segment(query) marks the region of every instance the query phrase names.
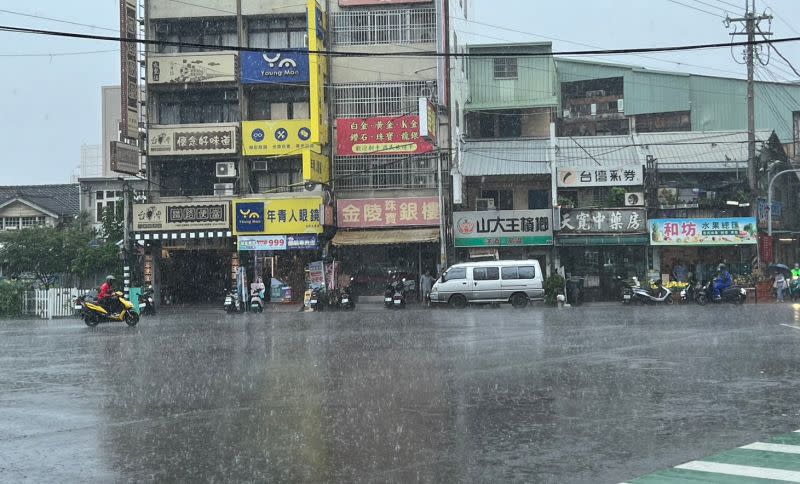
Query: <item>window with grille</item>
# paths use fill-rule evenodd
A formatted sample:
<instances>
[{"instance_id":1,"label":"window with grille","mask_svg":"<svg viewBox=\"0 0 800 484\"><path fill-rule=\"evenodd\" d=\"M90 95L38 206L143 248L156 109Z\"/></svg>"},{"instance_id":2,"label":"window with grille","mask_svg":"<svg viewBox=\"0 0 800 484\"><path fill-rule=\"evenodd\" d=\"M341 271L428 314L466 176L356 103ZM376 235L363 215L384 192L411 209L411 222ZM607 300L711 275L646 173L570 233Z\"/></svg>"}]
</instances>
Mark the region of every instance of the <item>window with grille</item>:
<instances>
[{"instance_id":1,"label":"window with grille","mask_svg":"<svg viewBox=\"0 0 800 484\"><path fill-rule=\"evenodd\" d=\"M335 177L335 188L343 190L368 189L372 190L395 189L428 189L437 187L436 171L437 167L437 154L408 156L377 156L335 157L334 161Z\"/></svg>"},{"instance_id":2,"label":"window with grille","mask_svg":"<svg viewBox=\"0 0 800 484\"><path fill-rule=\"evenodd\" d=\"M211 45L223 48L237 46L238 42L236 30L236 19L231 17L226 19L210 19L194 21L174 20L161 20L154 23L155 40L179 43ZM157 51L161 53L169 53L209 51L214 49L202 49L198 47L183 45L170 45L158 44Z\"/></svg>"},{"instance_id":3,"label":"window with grille","mask_svg":"<svg viewBox=\"0 0 800 484\"><path fill-rule=\"evenodd\" d=\"M435 82L415 81L407 82L363 84L344 84L333 86L334 107L336 116L341 117L395 116L418 113L418 98L435 96L437 91Z\"/></svg>"},{"instance_id":4,"label":"window with grille","mask_svg":"<svg viewBox=\"0 0 800 484\"><path fill-rule=\"evenodd\" d=\"M399 8L378 10L370 9L355 9L334 13L331 17L334 43L340 45L397 44L432 43L436 41L436 14L434 8Z\"/></svg>"},{"instance_id":5,"label":"window with grille","mask_svg":"<svg viewBox=\"0 0 800 484\"><path fill-rule=\"evenodd\" d=\"M252 48L261 49L302 48L306 47L306 33L307 27L305 17L290 17L286 18L253 19L248 22L248 46Z\"/></svg>"},{"instance_id":6,"label":"window with grille","mask_svg":"<svg viewBox=\"0 0 800 484\"><path fill-rule=\"evenodd\" d=\"M240 122L237 95L236 90L195 90L193 91L176 91L159 93L157 104L157 122L164 125L206 123Z\"/></svg>"},{"instance_id":7,"label":"window with grille","mask_svg":"<svg viewBox=\"0 0 800 484\"><path fill-rule=\"evenodd\" d=\"M256 191L261 192L277 193L299 191L304 190L303 184L302 163L302 159L298 157L292 157L290 158L270 159L267 165L269 170L254 172Z\"/></svg>"},{"instance_id":8,"label":"window with grille","mask_svg":"<svg viewBox=\"0 0 800 484\"><path fill-rule=\"evenodd\" d=\"M494 58L494 79L518 79L517 58L510 57Z\"/></svg>"},{"instance_id":9,"label":"window with grille","mask_svg":"<svg viewBox=\"0 0 800 484\"><path fill-rule=\"evenodd\" d=\"M44 217L40 216L32 216L28 217L21 217L21 228L32 228L38 226L44 225Z\"/></svg>"},{"instance_id":10,"label":"window with grille","mask_svg":"<svg viewBox=\"0 0 800 484\"><path fill-rule=\"evenodd\" d=\"M5 217L3 225L4 230L5 229L18 229L20 226L20 217Z\"/></svg>"}]
</instances>

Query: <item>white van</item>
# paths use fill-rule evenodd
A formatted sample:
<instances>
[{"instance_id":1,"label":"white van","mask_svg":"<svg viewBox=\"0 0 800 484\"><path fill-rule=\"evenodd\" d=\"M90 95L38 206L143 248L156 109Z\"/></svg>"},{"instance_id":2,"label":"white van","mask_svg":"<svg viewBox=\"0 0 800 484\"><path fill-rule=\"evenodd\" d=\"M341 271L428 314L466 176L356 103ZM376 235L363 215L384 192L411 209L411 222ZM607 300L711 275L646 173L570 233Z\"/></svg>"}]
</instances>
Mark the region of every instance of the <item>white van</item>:
<instances>
[{"instance_id":1,"label":"white van","mask_svg":"<svg viewBox=\"0 0 800 484\"><path fill-rule=\"evenodd\" d=\"M471 303L509 303L518 308L524 308L530 300L540 300L544 298L544 279L538 260L524 260L518 261L506 260L502 261L468 262L453 265L436 281L431 290L430 299L432 304L448 304L455 308L462 308Z\"/></svg>"}]
</instances>

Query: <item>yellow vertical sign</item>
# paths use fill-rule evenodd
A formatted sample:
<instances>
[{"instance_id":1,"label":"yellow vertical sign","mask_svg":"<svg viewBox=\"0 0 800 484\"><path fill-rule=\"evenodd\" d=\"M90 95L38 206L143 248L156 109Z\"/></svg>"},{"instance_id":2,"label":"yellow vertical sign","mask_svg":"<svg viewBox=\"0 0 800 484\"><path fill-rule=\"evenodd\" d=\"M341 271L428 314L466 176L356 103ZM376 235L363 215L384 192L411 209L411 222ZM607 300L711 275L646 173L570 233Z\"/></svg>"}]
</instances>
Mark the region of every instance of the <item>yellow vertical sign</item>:
<instances>
[{"instance_id":1,"label":"yellow vertical sign","mask_svg":"<svg viewBox=\"0 0 800 484\"><path fill-rule=\"evenodd\" d=\"M302 155L303 165L303 175L304 181L322 183L326 184L330 182L331 174L331 167L330 158L322 154L317 153L309 149L303 151Z\"/></svg>"},{"instance_id":2,"label":"yellow vertical sign","mask_svg":"<svg viewBox=\"0 0 800 484\"><path fill-rule=\"evenodd\" d=\"M315 0L309 0L307 10L309 57L309 70L310 77L309 81L310 93L310 116L313 125L311 143L322 145L328 144L329 140L328 115L325 94L325 87L327 80L328 66L325 54L318 53L326 50L328 30L327 14Z\"/></svg>"}]
</instances>

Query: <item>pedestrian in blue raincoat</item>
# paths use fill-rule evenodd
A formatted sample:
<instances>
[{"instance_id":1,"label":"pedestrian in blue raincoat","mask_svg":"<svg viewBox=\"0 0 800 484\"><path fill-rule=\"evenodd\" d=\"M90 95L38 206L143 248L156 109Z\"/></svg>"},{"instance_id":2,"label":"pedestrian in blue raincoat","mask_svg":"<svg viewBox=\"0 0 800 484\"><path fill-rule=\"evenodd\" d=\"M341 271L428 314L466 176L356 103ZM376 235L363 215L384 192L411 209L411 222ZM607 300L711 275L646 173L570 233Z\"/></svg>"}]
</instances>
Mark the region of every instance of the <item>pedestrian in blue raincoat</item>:
<instances>
[{"instance_id":1,"label":"pedestrian in blue raincoat","mask_svg":"<svg viewBox=\"0 0 800 484\"><path fill-rule=\"evenodd\" d=\"M721 292L733 285L732 277L725 264L719 264L718 269L719 274L714 283L713 288L713 295L714 299L721 299Z\"/></svg>"}]
</instances>

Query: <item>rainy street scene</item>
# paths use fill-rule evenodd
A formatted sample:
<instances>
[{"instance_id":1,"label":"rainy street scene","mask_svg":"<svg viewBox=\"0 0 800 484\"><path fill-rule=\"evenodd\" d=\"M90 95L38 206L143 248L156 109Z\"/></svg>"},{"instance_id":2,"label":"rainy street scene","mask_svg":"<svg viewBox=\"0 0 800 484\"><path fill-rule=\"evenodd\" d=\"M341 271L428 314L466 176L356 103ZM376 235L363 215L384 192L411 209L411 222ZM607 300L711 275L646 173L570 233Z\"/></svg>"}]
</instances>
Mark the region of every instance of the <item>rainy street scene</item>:
<instances>
[{"instance_id":1,"label":"rainy street scene","mask_svg":"<svg viewBox=\"0 0 800 484\"><path fill-rule=\"evenodd\" d=\"M729 483L800 482L800 29L798 0L538 0L33 0L0 8L0 165L0 482L555 483Z\"/></svg>"}]
</instances>

